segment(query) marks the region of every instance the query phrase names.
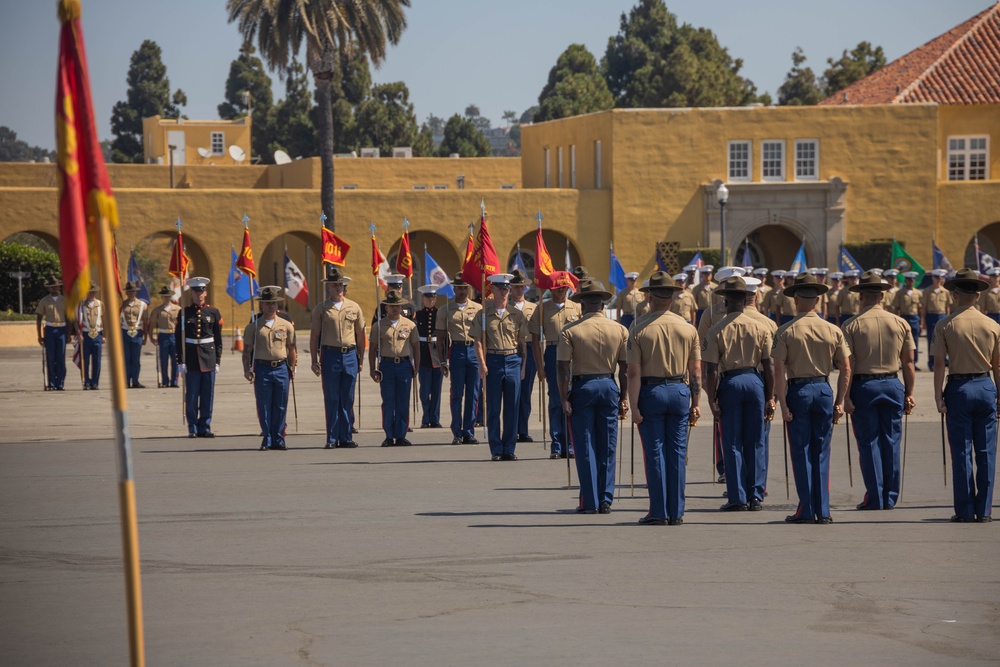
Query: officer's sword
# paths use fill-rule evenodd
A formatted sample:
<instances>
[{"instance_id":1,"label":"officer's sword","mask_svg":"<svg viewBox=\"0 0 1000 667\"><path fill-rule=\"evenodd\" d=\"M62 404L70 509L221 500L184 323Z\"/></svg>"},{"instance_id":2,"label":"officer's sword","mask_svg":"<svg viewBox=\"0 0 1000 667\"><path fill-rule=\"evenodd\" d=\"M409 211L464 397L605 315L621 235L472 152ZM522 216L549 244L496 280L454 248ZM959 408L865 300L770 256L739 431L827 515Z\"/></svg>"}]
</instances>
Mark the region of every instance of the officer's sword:
<instances>
[{"instance_id":1,"label":"officer's sword","mask_svg":"<svg viewBox=\"0 0 1000 667\"><path fill-rule=\"evenodd\" d=\"M292 397L293 399L293 405L295 420L295 428L297 434L299 431L298 415L297 406L297 402L295 388L294 376L292 376L290 380Z\"/></svg>"},{"instance_id":2,"label":"officer's sword","mask_svg":"<svg viewBox=\"0 0 1000 667\"><path fill-rule=\"evenodd\" d=\"M630 456L631 474L631 497L634 497L634 470L635 458L634 454L635 448L635 424L633 420L631 427L631 452Z\"/></svg>"},{"instance_id":3,"label":"officer's sword","mask_svg":"<svg viewBox=\"0 0 1000 667\"><path fill-rule=\"evenodd\" d=\"M853 469L851 453L850 434L851 429L850 426L850 415L845 413L846 420L845 421L845 427L847 447L847 457L849 468L849 479L851 488L853 488Z\"/></svg>"},{"instance_id":4,"label":"officer's sword","mask_svg":"<svg viewBox=\"0 0 1000 667\"><path fill-rule=\"evenodd\" d=\"M48 391L50 388L48 383L47 374L47 355L46 350L43 342L42 351L42 366L43 388L44 391Z\"/></svg>"},{"instance_id":5,"label":"officer's sword","mask_svg":"<svg viewBox=\"0 0 1000 667\"><path fill-rule=\"evenodd\" d=\"M942 412L941 417L941 432L942 454L943 475L944 485L947 488L947 462L946 455L945 432L945 416Z\"/></svg>"},{"instance_id":6,"label":"officer's sword","mask_svg":"<svg viewBox=\"0 0 1000 667\"><path fill-rule=\"evenodd\" d=\"M717 441L719 433L719 422L718 417L713 417L712 452L712 462L711 475L712 483L716 484L718 479L717 474Z\"/></svg>"},{"instance_id":7,"label":"officer's sword","mask_svg":"<svg viewBox=\"0 0 1000 667\"><path fill-rule=\"evenodd\" d=\"M623 424L622 422L623 416L619 415L618 442L618 446L616 456L616 464L618 459L618 455L621 451L623 442ZM617 499L621 498L620 494L622 471L622 466L618 465L618 484L616 489Z\"/></svg>"},{"instance_id":8,"label":"officer's sword","mask_svg":"<svg viewBox=\"0 0 1000 667\"><path fill-rule=\"evenodd\" d=\"M160 334L158 333L157 337L157 341L154 341L155 355L156 363L157 385L158 388L162 388L164 386L161 380L161 370L158 339Z\"/></svg>"},{"instance_id":9,"label":"officer's sword","mask_svg":"<svg viewBox=\"0 0 1000 667\"><path fill-rule=\"evenodd\" d=\"M903 445L902 454L902 464L900 482L900 491L897 497L897 502L902 494L905 477L906 449L907 447L908 423L908 417L911 412L911 408L907 405L904 409Z\"/></svg>"},{"instance_id":10,"label":"officer's sword","mask_svg":"<svg viewBox=\"0 0 1000 667\"><path fill-rule=\"evenodd\" d=\"M787 423L782 419L783 447L786 490L786 499L790 499L789 475L788 470L788 442Z\"/></svg>"}]
</instances>

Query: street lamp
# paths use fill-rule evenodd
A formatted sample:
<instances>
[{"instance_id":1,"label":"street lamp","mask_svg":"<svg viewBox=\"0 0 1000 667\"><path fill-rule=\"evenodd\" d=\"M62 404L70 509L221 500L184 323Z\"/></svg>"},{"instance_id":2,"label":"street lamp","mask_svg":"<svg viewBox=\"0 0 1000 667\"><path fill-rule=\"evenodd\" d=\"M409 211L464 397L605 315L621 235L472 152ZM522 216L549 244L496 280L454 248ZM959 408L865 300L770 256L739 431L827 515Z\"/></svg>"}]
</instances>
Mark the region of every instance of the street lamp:
<instances>
[{"instance_id":1,"label":"street lamp","mask_svg":"<svg viewBox=\"0 0 1000 667\"><path fill-rule=\"evenodd\" d=\"M716 191L716 198L720 207L720 241L722 261L722 266L728 266L725 230L725 209L728 199L729 190L724 183L720 183Z\"/></svg>"}]
</instances>

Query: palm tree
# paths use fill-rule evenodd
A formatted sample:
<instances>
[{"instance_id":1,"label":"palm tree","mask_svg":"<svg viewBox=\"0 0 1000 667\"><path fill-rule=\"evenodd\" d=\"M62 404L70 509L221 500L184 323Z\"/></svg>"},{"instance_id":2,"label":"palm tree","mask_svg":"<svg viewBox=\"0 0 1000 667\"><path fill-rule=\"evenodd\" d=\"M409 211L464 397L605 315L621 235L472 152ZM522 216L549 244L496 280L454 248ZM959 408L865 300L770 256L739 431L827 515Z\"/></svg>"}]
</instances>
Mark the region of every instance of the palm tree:
<instances>
[{"instance_id":1,"label":"palm tree","mask_svg":"<svg viewBox=\"0 0 1000 667\"><path fill-rule=\"evenodd\" d=\"M334 207L333 126L331 81L336 74L340 58L355 50L367 55L377 68L385 58L387 44L397 44L406 25L404 9L410 7L410 0L226 0L230 23L236 22L245 41L252 41L256 37L259 50L271 69L282 72L305 43L306 62L314 77L319 115L319 150L322 168L321 200L323 209L329 217L328 227L334 228Z\"/></svg>"}]
</instances>

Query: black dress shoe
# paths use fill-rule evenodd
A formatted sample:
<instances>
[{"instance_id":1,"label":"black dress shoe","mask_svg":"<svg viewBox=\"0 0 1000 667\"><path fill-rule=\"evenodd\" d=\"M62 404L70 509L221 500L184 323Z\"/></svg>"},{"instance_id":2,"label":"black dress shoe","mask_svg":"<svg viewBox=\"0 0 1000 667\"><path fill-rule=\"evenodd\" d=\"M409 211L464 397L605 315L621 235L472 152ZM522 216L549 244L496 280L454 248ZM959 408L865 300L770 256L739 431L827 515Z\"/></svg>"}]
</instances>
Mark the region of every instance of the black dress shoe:
<instances>
[{"instance_id":1,"label":"black dress shoe","mask_svg":"<svg viewBox=\"0 0 1000 667\"><path fill-rule=\"evenodd\" d=\"M480 443L474 436L464 436L462 439L462 444L472 445Z\"/></svg>"},{"instance_id":2,"label":"black dress shoe","mask_svg":"<svg viewBox=\"0 0 1000 667\"><path fill-rule=\"evenodd\" d=\"M598 510L592 509L587 509L580 507L576 508L576 513L581 514L595 514L599 511Z\"/></svg>"},{"instance_id":3,"label":"black dress shoe","mask_svg":"<svg viewBox=\"0 0 1000 667\"><path fill-rule=\"evenodd\" d=\"M382 447L389 447L393 446L393 440L390 438L386 438L381 444Z\"/></svg>"},{"instance_id":4,"label":"black dress shoe","mask_svg":"<svg viewBox=\"0 0 1000 667\"><path fill-rule=\"evenodd\" d=\"M284 443L280 443L280 444L273 445L271 449L281 451L286 451L287 449L286 445Z\"/></svg>"},{"instance_id":5,"label":"black dress shoe","mask_svg":"<svg viewBox=\"0 0 1000 667\"><path fill-rule=\"evenodd\" d=\"M534 442L533 438L529 435L528 434L524 434L522 435L518 435L517 438L517 442Z\"/></svg>"},{"instance_id":6,"label":"black dress shoe","mask_svg":"<svg viewBox=\"0 0 1000 667\"><path fill-rule=\"evenodd\" d=\"M197 434L197 437L202 438L214 438L215 436L214 432L208 431L204 431L206 432L201 432Z\"/></svg>"},{"instance_id":7,"label":"black dress shoe","mask_svg":"<svg viewBox=\"0 0 1000 667\"><path fill-rule=\"evenodd\" d=\"M554 452L551 454L550 455L550 459L560 459L561 457L562 456L558 453Z\"/></svg>"},{"instance_id":8,"label":"black dress shoe","mask_svg":"<svg viewBox=\"0 0 1000 667\"><path fill-rule=\"evenodd\" d=\"M355 427L352 426L351 431L352 434L355 434L359 433L359 430Z\"/></svg>"},{"instance_id":9,"label":"black dress shoe","mask_svg":"<svg viewBox=\"0 0 1000 667\"><path fill-rule=\"evenodd\" d=\"M748 511L748 505L746 504L728 502L720 507L720 510L725 512L740 511Z\"/></svg>"},{"instance_id":10,"label":"black dress shoe","mask_svg":"<svg viewBox=\"0 0 1000 667\"><path fill-rule=\"evenodd\" d=\"M605 501L599 505L598 513L603 514L611 514L611 504Z\"/></svg>"},{"instance_id":11,"label":"black dress shoe","mask_svg":"<svg viewBox=\"0 0 1000 667\"><path fill-rule=\"evenodd\" d=\"M957 515L953 515L950 520L951 522L956 523L970 523L975 522L975 517L962 517Z\"/></svg>"},{"instance_id":12,"label":"black dress shoe","mask_svg":"<svg viewBox=\"0 0 1000 667\"><path fill-rule=\"evenodd\" d=\"M832 517L828 516L822 516L816 519L816 523L826 525L833 523Z\"/></svg>"},{"instance_id":13,"label":"black dress shoe","mask_svg":"<svg viewBox=\"0 0 1000 667\"><path fill-rule=\"evenodd\" d=\"M339 446L339 443L335 441L327 441L324 446L325 449L335 448Z\"/></svg>"},{"instance_id":14,"label":"black dress shoe","mask_svg":"<svg viewBox=\"0 0 1000 667\"><path fill-rule=\"evenodd\" d=\"M989 515L985 515L987 516L979 516L976 518L976 522L981 523L989 523L992 521L992 517Z\"/></svg>"},{"instance_id":15,"label":"black dress shoe","mask_svg":"<svg viewBox=\"0 0 1000 667\"><path fill-rule=\"evenodd\" d=\"M660 526L667 525L668 520L665 518L655 518L649 515L647 515L639 519L637 523L640 525L655 525Z\"/></svg>"},{"instance_id":16,"label":"black dress shoe","mask_svg":"<svg viewBox=\"0 0 1000 667\"><path fill-rule=\"evenodd\" d=\"M344 442L338 442L336 446L338 448L357 448L359 444L352 440Z\"/></svg>"},{"instance_id":17,"label":"black dress shoe","mask_svg":"<svg viewBox=\"0 0 1000 667\"><path fill-rule=\"evenodd\" d=\"M443 425L439 422L435 422L431 424L430 423L429 428L443 428Z\"/></svg>"},{"instance_id":18,"label":"black dress shoe","mask_svg":"<svg viewBox=\"0 0 1000 667\"><path fill-rule=\"evenodd\" d=\"M143 385L139 383L135 383L133 386L133 388L146 388L145 385ZM61 388L60 389L61 391Z\"/></svg>"},{"instance_id":19,"label":"black dress shoe","mask_svg":"<svg viewBox=\"0 0 1000 667\"><path fill-rule=\"evenodd\" d=\"M674 518L668 518L667 523L672 526L677 525L682 525L684 521L682 517L678 517Z\"/></svg>"},{"instance_id":20,"label":"black dress shoe","mask_svg":"<svg viewBox=\"0 0 1000 667\"><path fill-rule=\"evenodd\" d=\"M480 428L484 426L484 424L482 421L479 421L475 422L475 427L476 427Z\"/></svg>"},{"instance_id":21,"label":"black dress shoe","mask_svg":"<svg viewBox=\"0 0 1000 667\"><path fill-rule=\"evenodd\" d=\"M262 444L259 449L259 451L266 451L270 449L267 445Z\"/></svg>"},{"instance_id":22,"label":"black dress shoe","mask_svg":"<svg viewBox=\"0 0 1000 667\"><path fill-rule=\"evenodd\" d=\"M861 510L861 511L874 509L868 506L864 501L856 505L856 510Z\"/></svg>"},{"instance_id":23,"label":"black dress shoe","mask_svg":"<svg viewBox=\"0 0 1000 667\"><path fill-rule=\"evenodd\" d=\"M405 438L397 438L395 441L395 445L398 446L411 446L413 442L411 442Z\"/></svg>"},{"instance_id":24,"label":"black dress shoe","mask_svg":"<svg viewBox=\"0 0 1000 667\"><path fill-rule=\"evenodd\" d=\"M804 516L789 515L785 517L784 522L791 524L810 524L815 522L813 518Z\"/></svg>"},{"instance_id":25,"label":"black dress shoe","mask_svg":"<svg viewBox=\"0 0 1000 667\"><path fill-rule=\"evenodd\" d=\"M491 461L495 461L494 462L502 460L500 455L494 455L491 457Z\"/></svg>"},{"instance_id":26,"label":"black dress shoe","mask_svg":"<svg viewBox=\"0 0 1000 667\"><path fill-rule=\"evenodd\" d=\"M749 505L749 511L762 511L762 503L759 499L753 498Z\"/></svg>"},{"instance_id":27,"label":"black dress shoe","mask_svg":"<svg viewBox=\"0 0 1000 667\"><path fill-rule=\"evenodd\" d=\"M516 461L517 459L516 455L512 453L513 454L502 454L501 456L501 460L504 461Z\"/></svg>"},{"instance_id":28,"label":"black dress shoe","mask_svg":"<svg viewBox=\"0 0 1000 667\"><path fill-rule=\"evenodd\" d=\"M720 483L726 483L726 475L724 472L718 475L717 482Z\"/></svg>"},{"instance_id":29,"label":"black dress shoe","mask_svg":"<svg viewBox=\"0 0 1000 667\"><path fill-rule=\"evenodd\" d=\"M451 445L458 445L463 444L463 439L460 437L455 437L452 441Z\"/></svg>"},{"instance_id":30,"label":"black dress shoe","mask_svg":"<svg viewBox=\"0 0 1000 667\"><path fill-rule=\"evenodd\" d=\"M189 432L188 437L189 438L194 438L196 437L196 433L192 432Z\"/></svg>"},{"instance_id":31,"label":"black dress shoe","mask_svg":"<svg viewBox=\"0 0 1000 667\"><path fill-rule=\"evenodd\" d=\"M407 431L408 433L412 433L413 431L414 430L410 427L407 427Z\"/></svg>"}]
</instances>

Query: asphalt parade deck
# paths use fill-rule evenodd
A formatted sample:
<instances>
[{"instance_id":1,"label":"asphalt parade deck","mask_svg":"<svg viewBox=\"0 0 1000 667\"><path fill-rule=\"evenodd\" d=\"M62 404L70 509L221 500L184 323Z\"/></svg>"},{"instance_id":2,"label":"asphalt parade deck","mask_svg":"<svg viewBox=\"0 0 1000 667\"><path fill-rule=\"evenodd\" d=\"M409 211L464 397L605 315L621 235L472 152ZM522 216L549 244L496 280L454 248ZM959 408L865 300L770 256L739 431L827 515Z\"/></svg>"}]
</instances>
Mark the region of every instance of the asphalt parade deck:
<instances>
[{"instance_id":1,"label":"asphalt parade deck","mask_svg":"<svg viewBox=\"0 0 1000 667\"><path fill-rule=\"evenodd\" d=\"M951 524L951 478L943 487L940 422L933 408L930 372L918 373L916 412L909 419L905 484L900 507L890 512L854 512L864 493L855 448L853 489L849 484L844 424L835 428L831 486L834 525L784 525L782 517L794 510L794 481L787 500L780 430L771 435L769 498L759 513L721 513L723 486L711 481L710 415L691 434L686 523L678 527L636 526L648 507L637 437L634 498L630 486L631 431L625 428L619 455L621 494L610 515L577 516L564 461L549 461L535 413L531 423L536 442L518 445L518 462L489 462L487 446L451 446L449 430L416 430L411 448L381 448L377 386L364 376L359 449L324 450L320 380L305 371L297 382L298 431L290 405L288 452L260 452L251 387L241 378L238 356L226 352L216 392L214 440L184 438L179 389L155 389L152 354L143 355L142 379L149 388L127 392L135 464L147 660L150 665L316 665L845 664L972 665L1000 661L1000 576L996 566L1000 528L991 524ZM65 392L43 392L38 348L0 350L0 458L0 660L5 665L115 665L129 661L107 362L100 392L83 392L71 373Z\"/></svg>"}]
</instances>

